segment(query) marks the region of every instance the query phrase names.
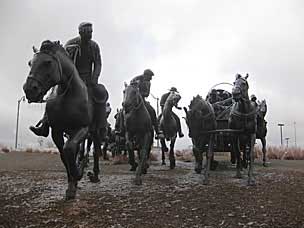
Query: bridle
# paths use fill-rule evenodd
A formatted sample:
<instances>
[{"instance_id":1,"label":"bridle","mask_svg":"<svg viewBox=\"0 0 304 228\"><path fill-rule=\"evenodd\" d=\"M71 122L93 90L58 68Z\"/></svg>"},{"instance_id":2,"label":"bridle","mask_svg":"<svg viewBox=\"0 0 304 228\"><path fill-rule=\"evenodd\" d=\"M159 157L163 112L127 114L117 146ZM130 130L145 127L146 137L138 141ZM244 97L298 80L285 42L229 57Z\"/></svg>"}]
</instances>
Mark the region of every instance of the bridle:
<instances>
[{"instance_id":1,"label":"bridle","mask_svg":"<svg viewBox=\"0 0 304 228\"><path fill-rule=\"evenodd\" d=\"M134 104L135 103L131 103L131 105L127 108L130 109L130 112L134 110L138 110L142 105L143 103L143 99L139 93L139 90L137 93L137 101L139 101ZM129 85L132 86L134 89L134 86L133 85Z\"/></svg>"},{"instance_id":2,"label":"bridle","mask_svg":"<svg viewBox=\"0 0 304 228\"><path fill-rule=\"evenodd\" d=\"M41 53L42 53L51 57L57 63L57 67L59 72L59 79L58 84L64 84L63 74L62 67L61 63L57 55L50 53L52 52L46 51L41 51L34 54L37 55ZM42 87L43 91L47 91L49 87L49 85L48 84L50 80L47 80L46 83L38 77L28 76L28 79L38 82L38 84ZM73 70L70 71L72 72L67 75L69 79L68 80L66 88L64 91L64 92L57 96L64 96L67 92L70 87L72 79L74 78L73 75ZM45 99L47 100L41 100L41 103L45 102L48 100L50 100L50 98ZM33 74L41 74L38 72L31 72L31 76Z\"/></svg>"}]
</instances>

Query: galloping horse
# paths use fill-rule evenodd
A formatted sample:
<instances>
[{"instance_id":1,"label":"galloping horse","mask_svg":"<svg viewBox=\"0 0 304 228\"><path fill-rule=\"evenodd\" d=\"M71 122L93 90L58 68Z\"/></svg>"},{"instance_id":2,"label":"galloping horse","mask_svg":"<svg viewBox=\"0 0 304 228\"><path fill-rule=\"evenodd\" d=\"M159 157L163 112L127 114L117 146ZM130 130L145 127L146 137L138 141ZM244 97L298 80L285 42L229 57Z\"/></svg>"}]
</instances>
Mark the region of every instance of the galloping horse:
<instances>
[{"instance_id":1,"label":"galloping horse","mask_svg":"<svg viewBox=\"0 0 304 228\"><path fill-rule=\"evenodd\" d=\"M135 181L136 186L142 184L141 174L146 173L147 167L147 159L153 143L153 131L151 119L149 114L145 106L144 101L139 91L138 84L136 83L131 83L130 85L126 85L124 92L123 106L124 116L124 126L125 130L126 144L128 148L129 156L129 162L133 170L135 170L137 166ZM139 152L139 161L138 168L134 156L134 148L135 144L138 148Z\"/></svg>"},{"instance_id":2,"label":"galloping horse","mask_svg":"<svg viewBox=\"0 0 304 228\"><path fill-rule=\"evenodd\" d=\"M194 97L189 106L189 111L184 106L184 110L186 114L186 122L189 129L189 136L192 140L193 148L193 153L195 157L195 169L196 173L201 173L202 169L203 157L203 152L206 152L206 157L207 161L204 174L204 178L203 183L208 185L208 174L210 169L211 163L213 157L214 141L214 135L210 131L216 130L216 120L214 111L212 105L208 102L204 100L201 96L197 95L198 96Z\"/></svg>"},{"instance_id":3,"label":"galloping horse","mask_svg":"<svg viewBox=\"0 0 304 228\"><path fill-rule=\"evenodd\" d=\"M76 156L79 151L80 145L86 138L89 132L93 135L94 147L94 177L90 180L97 183L99 171L99 154L101 154L99 129L106 127L105 114L105 107L108 97L108 93L103 85L98 85L94 88L88 88L81 79L75 66L65 50L58 42L44 41L41 46L39 52L35 53L33 58L30 62L30 71L23 88L29 103L34 102L42 102L45 94L52 88L56 86L52 94L46 101L46 112L51 130L52 138L60 153L61 159L67 171L68 183L68 187L66 191L66 199L71 199L75 198L77 187L77 182L81 179L82 175L76 164ZM68 136L67 141L64 141L64 133ZM96 94L101 95L96 98Z\"/></svg>"},{"instance_id":4,"label":"galloping horse","mask_svg":"<svg viewBox=\"0 0 304 228\"><path fill-rule=\"evenodd\" d=\"M248 93L249 86L247 80L248 76L247 74L245 78L238 74L236 77L232 91L232 96L235 101L232 107L228 121L229 128L235 130L239 130L241 133L235 133L232 137L232 148L237 160L236 173L236 178L241 178L241 155L240 148L241 146L245 148L244 153L248 154L247 158L249 163L248 176L248 185L255 185L255 181L253 175L254 150L254 146L256 138L257 123L256 116L256 108L252 101L249 100ZM246 149L247 145L249 148L248 152Z\"/></svg>"},{"instance_id":5,"label":"galloping horse","mask_svg":"<svg viewBox=\"0 0 304 228\"><path fill-rule=\"evenodd\" d=\"M267 127L267 123L264 118L267 112L267 107L266 100L262 100L262 101L258 103L257 116L257 126L256 139L260 139L262 144L263 160L263 166L266 166L266 143Z\"/></svg>"},{"instance_id":6,"label":"galloping horse","mask_svg":"<svg viewBox=\"0 0 304 228\"><path fill-rule=\"evenodd\" d=\"M178 93L172 92L171 92L165 102L160 121L160 128L163 132L165 137L160 139L161 144L162 156L162 165L165 165L165 154L168 150L165 140L169 141L170 139L170 148L169 152L170 168L171 169L175 168L175 164L174 147L177 136L178 129L177 128L177 124L172 111L173 106L177 106L178 101L182 98L181 97Z\"/></svg>"}]
</instances>

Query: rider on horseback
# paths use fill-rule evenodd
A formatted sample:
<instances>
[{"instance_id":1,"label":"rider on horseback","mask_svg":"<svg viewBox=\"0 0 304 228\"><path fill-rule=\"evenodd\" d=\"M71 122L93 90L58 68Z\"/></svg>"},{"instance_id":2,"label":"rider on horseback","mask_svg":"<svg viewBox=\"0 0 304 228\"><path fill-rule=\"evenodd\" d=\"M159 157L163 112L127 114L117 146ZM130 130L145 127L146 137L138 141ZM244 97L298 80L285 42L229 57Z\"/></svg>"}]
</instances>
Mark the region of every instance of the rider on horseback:
<instances>
[{"instance_id":1,"label":"rider on horseback","mask_svg":"<svg viewBox=\"0 0 304 228\"><path fill-rule=\"evenodd\" d=\"M160 102L160 104L162 112L163 112L163 109L167 99L169 96L171 92L178 93L177 88L173 87L171 87L169 91L169 92L166 93L162 95ZM184 134L182 132L180 120L178 116L173 112L172 113L172 114L176 122L179 136L180 138L184 136ZM162 113L159 117L159 121L161 118ZM177 109L181 109L181 108L176 106Z\"/></svg>"},{"instance_id":2,"label":"rider on horseback","mask_svg":"<svg viewBox=\"0 0 304 228\"><path fill-rule=\"evenodd\" d=\"M250 99L254 104L257 110L258 108L257 98L253 93L250 97Z\"/></svg>"},{"instance_id":3,"label":"rider on horseback","mask_svg":"<svg viewBox=\"0 0 304 228\"><path fill-rule=\"evenodd\" d=\"M92 88L96 87L101 70L102 65L101 62L100 50L98 44L92 40L92 24L88 22L83 22L78 26L79 32L79 36L70 40L66 43L65 48L71 57L74 62L80 76L87 86ZM46 111L43 117L35 126L30 126L30 130L39 136L47 137L49 133L49 125L47 116Z\"/></svg>"},{"instance_id":4,"label":"rider on horseback","mask_svg":"<svg viewBox=\"0 0 304 228\"><path fill-rule=\"evenodd\" d=\"M130 83L137 83L138 85L140 94L141 94L148 112L149 112L152 123L153 126L156 134L156 138L160 138L164 137L162 133L159 129L159 125L155 110L154 109L150 104L149 102L144 99L149 96L150 92L150 91L152 76L154 76L154 74L150 69L146 69L143 73L142 75L137 76L132 79Z\"/></svg>"}]
</instances>

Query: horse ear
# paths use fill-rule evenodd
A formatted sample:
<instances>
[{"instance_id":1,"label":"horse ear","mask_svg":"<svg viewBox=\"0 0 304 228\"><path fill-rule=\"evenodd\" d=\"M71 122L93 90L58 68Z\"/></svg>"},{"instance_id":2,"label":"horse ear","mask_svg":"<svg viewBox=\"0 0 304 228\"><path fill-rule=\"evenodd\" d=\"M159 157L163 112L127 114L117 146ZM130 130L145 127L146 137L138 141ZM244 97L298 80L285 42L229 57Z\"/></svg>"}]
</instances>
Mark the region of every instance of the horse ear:
<instances>
[{"instance_id":1,"label":"horse ear","mask_svg":"<svg viewBox=\"0 0 304 228\"><path fill-rule=\"evenodd\" d=\"M39 51L38 50L35 46L32 46L33 51L35 54Z\"/></svg>"},{"instance_id":2,"label":"horse ear","mask_svg":"<svg viewBox=\"0 0 304 228\"><path fill-rule=\"evenodd\" d=\"M246 80L249 76L248 72L245 77Z\"/></svg>"},{"instance_id":3,"label":"horse ear","mask_svg":"<svg viewBox=\"0 0 304 228\"><path fill-rule=\"evenodd\" d=\"M128 85L125 81L124 84L125 89Z\"/></svg>"}]
</instances>

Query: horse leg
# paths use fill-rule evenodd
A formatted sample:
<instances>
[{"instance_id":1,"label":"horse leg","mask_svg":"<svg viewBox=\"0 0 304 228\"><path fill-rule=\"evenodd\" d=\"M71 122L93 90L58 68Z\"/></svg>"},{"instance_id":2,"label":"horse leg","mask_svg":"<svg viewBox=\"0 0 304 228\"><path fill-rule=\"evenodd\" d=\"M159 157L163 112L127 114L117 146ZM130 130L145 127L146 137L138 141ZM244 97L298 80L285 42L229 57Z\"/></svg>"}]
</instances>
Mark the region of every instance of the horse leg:
<instances>
[{"instance_id":1,"label":"horse leg","mask_svg":"<svg viewBox=\"0 0 304 228\"><path fill-rule=\"evenodd\" d=\"M88 127L84 127L79 130L68 139L63 148L63 153L66 160L67 164L70 174L70 178L68 186L68 188L66 191L66 198L67 200L72 199L74 199L76 195L77 186L77 182L81 179L81 176L77 167L76 162L76 155L78 151L79 148L79 144L86 138L88 131Z\"/></svg>"},{"instance_id":2,"label":"horse leg","mask_svg":"<svg viewBox=\"0 0 304 228\"><path fill-rule=\"evenodd\" d=\"M266 141L265 137L262 137L261 140L262 145L263 159L263 166L266 167Z\"/></svg>"},{"instance_id":3,"label":"horse leg","mask_svg":"<svg viewBox=\"0 0 304 228\"><path fill-rule=\"evenodd\" d=\"M239 143L240 144L239 136L233 136L232 143L232 148L236 157L236 163L237 161L236 168L236 178L242 179L240 178L242 178L241 169L241 160L240 147Z\"/></svg>"},{"instance_id":4,"label":"horse leg","mask_svg":"<svg viewBox=\"0 0 304 228\"><path fill-rule=\"evenodd\" d=\"M174 138L171 138L170 145L169 157L170 163L170 169L174 169L176 165L174 151L174 147L176 139L176 137L172 137Z\"/></svg>"},{"instance_id":5,"label":"horse leg","mask_svg":"<svg viewBox=\"0 0 304 228\"><path fill-rule=\"evenodd\" d=\"M200 174L202 170L202 154L200 150L199 152L199 150L193 143L193 149L192 149L194 157L195 157L195 167L194 169L197 174Z\"/></svg>"},{"instance_id":6,"label":"horse leg","mask_svg":"<svg viewBox=\"0 0 304 228\"><path fill-rule=\"evenodd\" d=\"M208 148L206 152L206 165L204 173L204 177L203 184L206 185L209 183L209 174L212 158L213 160L213 150L214 144L213 146L214 141L213 137L215 136L211 135L210 135L209 139Z\"/></svg>"},{"instance_id":7,"label":"horse leg","mask_svg":"<svg viewBox=\"0 0 304 228\"><path fill-rule=\"evenodd\" d=\"M129 134L127 132L126 135L126 145L128 153L129 157L128 155L129 159L128 160L130 165L131 165L130 171L136 171L136 169L138 165L135 161L134 149L134 145L133 144L130 140L129 138Z\"/></svg>"},{"instance_id":8,"label":"horse leg","mask_svg":"<svg viewBox=\"0 0 304 228\"><path fill-rule=\"evenodd\" d=\"M89 178L92 183L98 183L100 180L98 176L100 172L99 163L99 157L101 154L102 153L101 148L101 141L100 134L97 130L95 131L94 131L92 135L93 139L93 143L94 147L93 156L94 161L93 170L93 174L91 173L89 173Z\"/></svg>"},{"instance_id":9,"label":"horse leg","mask_svg":"<svg viewBox=\"0 0 304 228\"><path fill-rule=\"evenodd\" d=\"M168 149L166 145L165 139L163 138L160 139L161 144L162 158L162 165L166 165L165 160L165 152L169 151L168 150Z\"/></svg>"},{"instance_id":10,"label":"horse leg","mask_svg":"<svg viewBox=\"0 0 304 228\"><path fill-rule=\"evenodd\" d=\"M141 185L142 183L142 181L141 176L144 171L145 167L146 169L146 164L148 152L149 146L148 146L150 141L151 135L151 133L146 133L142 140L141 140L139 148L140 154L140 158L138 166L138 168L136 171L135 184L137 185Z\"/></svg>"},{"instance_id":11,"label":"horse leg","mask_svg":"<svg viewBox=\"0 0 304 228\"><path fill-rule=\"evenodd\" d=\"M71 176L67 161L66 160L63 150L64 142L63 133L62 131L54 130L52 127L51 135L54 142L60 153L60 157L65 167L67 173L68 183L70 182L71 178Z\"/></svg>"},{"instance_id":12,"label":"horse leg","mask_svg":"<svg viewBox=\"0 0 304 228\"><path fill-rule=\"evenodd\" d=\"M105 160L109 160L109 158L107 154L108 145L108 141L106 140L105 140L102 151L103 155L103 159Z\"/></svg>"},{"instance_id":13,"label":"horse leg","mask_svg":"<svg viewBox=\"0 0 304 228\"><path fill-rule=\"evenodd\" d=\"M256 137L256 135L255 134L251 134L250 139L250 149L249 162L248 179L248 185L251 186L255 186L255 180L253 176L253 171L254 155L254 148Z\"/></svg>"}]
</instances>

